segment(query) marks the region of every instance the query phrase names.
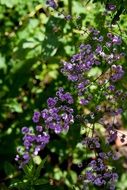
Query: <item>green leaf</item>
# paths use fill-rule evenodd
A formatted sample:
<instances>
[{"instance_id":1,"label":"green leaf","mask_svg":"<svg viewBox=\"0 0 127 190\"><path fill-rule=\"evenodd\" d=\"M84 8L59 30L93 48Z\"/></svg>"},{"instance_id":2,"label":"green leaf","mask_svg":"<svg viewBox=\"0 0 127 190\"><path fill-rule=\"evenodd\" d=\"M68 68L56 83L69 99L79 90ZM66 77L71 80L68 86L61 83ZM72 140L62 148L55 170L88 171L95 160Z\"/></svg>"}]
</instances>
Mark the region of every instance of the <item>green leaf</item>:
<instances>
[{"instance_id":1,"label":"green leaf","mask_svg":"<svg viewBox=\"0 0 127 190\"><path fill-rule=\"evenodd\" d=\"M75 172L71 170L70 169L69 174L71 178L72 183L75 184L77 181L77 176L76 172Z\"/></svg>"},{"instance_id":2,"label":"green leaf","mask_svg":"<svg viewBox=\"0 0 127 190\"><path fill-rule=\"evenodd\" d=\"M28 164L30 165L25 165L23 168L24 173L25 173L28 178L31 177L32 169L32 165Z\"/></svg>"},{"instance_id":3,"label":"green leaf","mask_svg":"<svg viewBox=\"0 0 127 190\"><path fill-rule=\"evenodd\" d=\"M37 168L34 176L37 180L38 179L42 168L43 168L45 163L47 159L47 157L45 157L41 162Z\"/></svg>"},{"instance_id":4,"label":"green leaf","mask_svg":"<svg viewBox=\"0 0 127 190\"><path fill-rule=\"evenodd\" d=\"M12 178L15 172L16 171L14 166L10 163L6 161L5 160L4 166L4 170L7 176L7 177Z\"/></svg>"},{"instance_id":5,"label":"green leaf","mask_svg":"<svg viewBox=\"0 0 127 190\"><path fill-rule=\"evenodd\" d=\"M21 181L17 179L12 181L10 187L9 185L9 189L13 189L12 190L15 188L19 189L20 190L24 189L25 190L26 188L26 183L28 182Z\"/></svg>"},{"instance_id":6,"label":"green leaf","mask_svg":"<svg viewBox=\"0 0 127 190\"><path fill-rule=\"evenodd\" d=\"M22 1L18 0L0 0L0 3L7 6L9 8L11 8L16 4Z\"/></svg>"},{"instance_id":7,"label":"green leaf","mask_svg":"<svg viewBox=\"0 0 127 190\"><path fill-rule=\"evenodd\" d=\"M12 112L22 113L22 108L20 104L21 103L18 103L16 99L8 99L6 105L5 103L6 108L7 106L11 111Z\"/></svg>"},{"instance_id":8,"label":"green leaf","mask_svg":"<svg viewBox=\"0 0 127 190\"><path fill-rule=\"evenodd\" d=\"M36 180L34 184L37 185L41 185L49 183L47 179L43 179L43 177L41 180L41 178L37 180Z\"/></svg>"},{"instance_id":9,"label":"green leaf","mask_svg":"<svg viewBox=\"0 0 127 190\"><path fill-rule=\"evenodd\" d=\"M5 73L7 69L7 63L6 65L5 57L3 57L0 53L0 69L2 69L4 70Z\"/></svg>"},{"instance_id":10,"label":"green leaf","mask_svg":"<svg viewBox=\"0 0 127 190\"><path fill-rule=\"evenodd\" d=\"M0 190L9 190L3 182L1 185L0 183Z\"/></svg>"}]
</instances>

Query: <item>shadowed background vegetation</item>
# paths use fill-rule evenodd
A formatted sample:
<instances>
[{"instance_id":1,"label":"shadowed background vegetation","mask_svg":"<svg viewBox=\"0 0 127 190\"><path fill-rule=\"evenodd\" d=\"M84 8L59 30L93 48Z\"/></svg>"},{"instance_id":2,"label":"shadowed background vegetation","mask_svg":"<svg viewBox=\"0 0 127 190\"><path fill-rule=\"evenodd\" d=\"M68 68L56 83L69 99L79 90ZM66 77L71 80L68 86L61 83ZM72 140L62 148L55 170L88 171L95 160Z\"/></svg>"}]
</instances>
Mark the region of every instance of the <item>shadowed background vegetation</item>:
<instances>
[{"instance_id":1,"label":"shadowed background vegetation","mask_svg":"<svg viewBox=\"0 0 127 190\"><path fill-rule=\"evenodd\" d=\"M0 72L0 157L0 190L17 189L22 189L22 187L18 187L14 185L18 180L22 182L23 171L18 169L18 165L14 160L16 153L16 147L21 144L22 138L20 131L23 126L32 126L32 117L34 110L41 110L45 107L47 98L54 96L57 89L61 86L70 91L73 87L64 76L60 73L61 65L61 61L65 60L69 60L71 55L77 52L80 43L88 41L88 34L84 33L76 28L77 24L87 29L90 25L94 26L105 35L107 31L108 24L114 24L113 31L117 34L122 35L125 53L127 49L127 17L126 13L127 9L127 5L126 1L111 1L117 5L117 10L113 12L107 17L103 13L108 2L103 0L97 1L69 0L59 1L59 11L64 10L66 15L71 14L75 18L80 15L81 17L79 21L67 21L64 19L51 9L47 9L45 1L41 0L0 0ZM42 185L43 181L40 180L40 184L34 187L35 190L58 189L58 190L69 189L73 189L73 185L76 185L77 190L79 189L80 183L79 176L83 168L78 167L78 163L87 163L88 161L85 157L85 150L81 147L77 148L78 144L81 140L81 126L76 122L70 129L68 134L56 135L52 133L51 141L45 149L40 152L40 157L44 158L48 155L44 168L41 172L40 176L44 176L43 178L48 179L48 184ZM125 155L119 162L115 162L115 168L117 168L120 176L118 184L118 189L123 190L127 190L127 176L126 172L127 168L127 157L125 153L127 152L126 146L125 145L123 151ZM125 91L127 88L127 75L125 75L121 84ZM125 129L127 125L127 112L124 112L123 119ZM126 69L126 55L123 64Z\"/></svg>"}]
</instances>

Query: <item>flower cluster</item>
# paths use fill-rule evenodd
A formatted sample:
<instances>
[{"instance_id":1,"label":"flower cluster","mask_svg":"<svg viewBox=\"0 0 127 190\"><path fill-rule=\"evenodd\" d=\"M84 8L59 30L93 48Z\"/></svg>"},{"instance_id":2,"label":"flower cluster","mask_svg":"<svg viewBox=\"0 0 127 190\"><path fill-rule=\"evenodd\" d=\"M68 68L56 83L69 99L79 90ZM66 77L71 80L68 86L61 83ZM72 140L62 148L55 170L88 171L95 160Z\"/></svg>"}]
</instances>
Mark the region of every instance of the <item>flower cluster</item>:
<instances>
[{"instance_id":1,"label":"flower cluster","mask_svg":"<svg viewBox=\"0 0 127 190\"><path fill-rule=\"evenodd\" d=\"M87 145L88 148L92 149L96 149L100 148L100 144L99 139L98 137L86 137L82 142L83 145Z\"/></svg>"},{"instance_id":2,"label":"flower cluster","mask_svg":"<svg viewBox=\"0 0 127 190\"><path fill-rule=\"evenodd\" d=\"M86 114L84 109L83 116L77 116L77 120L81 118L80 123L86 126L86 132L88 128L90 132L85 134L86 136L82 142L85 148L89 149L96 156L88 164L84 175L83 180L98 187L114 190L115 188L115 183L119 176L109 166L110 160L115 158L114 154L110 152L104 152L100 138L96 134L95 123L100 124L104 127L107 137L104 144L109 145L115 141L118 135L116 128L119 128L120 124L117 120L123 111L123 101L127 96L124 92L116 88L115 83L120 81L124 74L123 66L118 61L124 57L124 53L119 53L119 47L122 43L121 37L110 32L106 36L102 36L99 31L93 28L90 28L89 33L89 40L93 43L83 44L79 45L79 52L73 55L69 61L64 61L63 64L62 72L74 85L74 92L80 105L79 107L86 108L88 113ZM74 111L72 107L74 100L69 92L64 92L64 88L59 88L54 98L50 97L47 101L47 107L41 111L35 111L33 115L32 120L36 126L34 130L26 127L22 127L23 141L23 149L19 148L15 160L20 161L20 165L22 168L24 164L28 163L31 157L38 155L39 151L43 149L50 140L50 132L54 132L59 135L61 132L69 130L70 125L74 123ZM57 7L55 0L47 0L47 5L55 10ZM101 74L90 75L90 71L100 67ZM117 7L112 4L107 4L107 9L110 11L114 11ZM73 18L69 15L64 17L67 21ZM125 136L121 136L121 142L125 140Z\"/></svg>"},{"instance_id":3,"label":"flower cluster","mask_svg":"<svg viewBox=\"0 0 127 190\"><path fill-rule=\"evenodd\" d=\"M86 132L86 136L82 143L87 148L95 153L96 158L88 164L88 168L91 167L85 172L84 179L95 186L104 187L108 189L115 189L115 183L118 179L118 175L110 169L109 169L108 165L110 162L111 157L111 153L106 153L102 152L103 148L99 139L99 137L95 136L96 132L95 130L94 123L100 123L105 129L108 137L107 137L105 142L108 146L115 141L118 135L117 131L115 127L119 127L119 123L117 122L121 119L116 119L122 114L123 110L123 103L120 94L124 94L121 90L116 89L115 84L117 82L123 77L124 73L122 66L117 63L125 55L122 53L118 53L118 47L122 42L121 38L111 33L107 33L107 36L100 35L100 31L91 28L89 37L96 42L93 46L90 44L81 44L79 48L79 53L73 55L69 62L63 62L62 73L67 76L69 80L73 82L75 91L77 91L78 98L80 104L88 109L88 113L82 117L81 121L86 126L86 131L88 127L91 132L89 134ZM105 70L98 76L90 76L89 74L91 70L100 66L104 66ZM123 95L123 96L125 100L125 95ZM112 158L114 157L112 154Z\"/></svg>"},{"instance_id":4,"label":"flower cluster","mask_svg":"<svg viewBox=\"0 0 127 190\"><path fill-rule=\"evenodd\" d=\"M46 128L48 128L53 129L56 134L61 133L63 130L68 131L70 124L72 124L74 122L73 113L73 109L68 106L67 105L73 104L73 99L70 93L64 93L63 87L62 89L61 87L57 93L56 92L57 97L55 98L50 98L47 100L48 108L41 111L41 117L43 118ZM58 101L65 102L66 102L66 105L63 104L64 105L57 106L58 102Z\"/></svg>"},{"instance_id":5,"label":"flower cluster","mask_svg":"<svg viewBox=\"0 0 127 190\"><path fill-rule=\"evenodd\" d=\"M91 184L95 185L93 186L103 187L101 188L106 187L106 189L114 190L115 188L115 182L116 182L118 178L118 174L112 171L112 170L107 164L108 161L112 159L113 160L117 160L117 156L110 151L111 152L102 152L101 147L101 143L99 139L99 137L89 137L87 136L82 142L83 145L91 150L92 150L95 152L96 156L97 157L93 158L92 159L89 163L85 172L85 173L82 178L86 184L92 183Z\"/></svg>"},{"instance_id":6,"label":"flower cluster","mask_svg":"<svg viewBox=\"0 0 127 190\"><path fill-rule=\"evenodd\" d=\"M123 69L121 65L117 65L116 62L122 58L124 54L122 53L118 53L117 48L122 42L121 38L118 36L108 33L106 38L106 42L104 42L104 38L101 34L100 36L100 31L94 29L90 29L90 39L94 40L97 44L97 45L92 46L89 44L81 44L79 48L79 53L76 54L72 56L71 60L69 62L65 61L63 63L63 67L61 70L64 75L68 77L68 80L72 81L74 84L74 88L78 91L79 101L81 105L87 105L93 98L90 88L92 84L96 87L94 88L100 88L100 84L103 88L102 84L106 86L106 84L109 85L113 82L113 83L121 79L124 73ZM101 65L105 66L105 71L98 77L97 75L97 79L93 76L89 77L89 71L95 68L100 66Z\"/></svg>"},{"instance_id":7,"label":"flower cluster","mask_svg":"<svg viewBox=\"0 0 127 190\"><path fill-rule=\"evenodd\" d=\"M15 160L20 162L20 167L22 167L30 161L31 157L33 157L39 154L37 153L46 146L45 145L49 142L50 138L50 135L48 133L44 132L43 133L43 129L42 126L36 126L36 129L33 131L26 127L23 127L22 130L22 134L24 135L23 140L23 146L25 147L19 148L17 149L18 153L18 156L17 154Z\"/></svg>"},{"instance_id":8,"label":"flower cluster","mask_svg":"<svg viewBox=\"0 0 127 190\"><path fill-rule=\"evenodd\" d=\"M89 167L92 169L86 171L85 176L85 180L88 180L88 183L91 183L95 185L96 186L101 187L103 188L104 186L108 188L106 189L113 190L115 189L115 182L116 182L118 178L118 174L114 172L111 171L113 170L110 170L104 162L104 161L108 159L108 156L104 153L100 153L100 157L96 158L98 159L93 160L89 163Z\"/></svg>"},{"instance_id":9,"label":"flower cluster","mask_svg":"<svg viewBox=\"0 0 127 190\"><path fill-rule=\"evenodd\" d=\"M56 96L55 98L51 98L51 96L47 101L47 110L46 108L41 111L42 112L36 111L34 113L32 119L36 126L34 130L31 130L31 129L27 127L23 127L22 130L22 134L24 135L23 140L23 146L22 148L18 148L18 154L15 159L16 160L20 162L20 167L22 167L29 162L30 159L35 156L38 155L39 151L43 149L46 145L48 142L49 144L50 137L49 133L50 133L49 129L53 130L56 134L58 134L64 131L68 131L69 130L69 126L74 122L73 111L73 109L69 106L73 103L73 99L70 93L68 92L65 93L63 88L58 88L60 89L56 92Z\"/></svg>"},{"instance_id":10,"label":"flower cluster","mask_svg":"<svg viewBox=\"0 0 127 190\"><path fill-rule=\"evenodd\" d=\"M112 82L116 82L117 80L121 79L124 73L124 72L121 65L112 65L111 70L112 73L110 79Z\"/></svg>"}]
</instances>

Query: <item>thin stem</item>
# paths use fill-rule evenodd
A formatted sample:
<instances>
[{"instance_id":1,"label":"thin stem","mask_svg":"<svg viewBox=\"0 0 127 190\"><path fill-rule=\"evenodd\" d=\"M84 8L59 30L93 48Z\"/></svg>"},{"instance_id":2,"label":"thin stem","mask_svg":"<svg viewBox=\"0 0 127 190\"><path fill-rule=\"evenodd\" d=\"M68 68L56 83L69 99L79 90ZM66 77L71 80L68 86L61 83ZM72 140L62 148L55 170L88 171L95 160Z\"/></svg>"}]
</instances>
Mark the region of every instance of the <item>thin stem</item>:
<instances>
[{"instance_id":1,"label":"thin stem","mask_svg":"<svg viewBox=\"0 0 127 190\"><path fill-rule=\"evenodd\" d=\"M72 0L68 0L68 9L69 15L72 15Z\"/></svg>"}]
</instances>

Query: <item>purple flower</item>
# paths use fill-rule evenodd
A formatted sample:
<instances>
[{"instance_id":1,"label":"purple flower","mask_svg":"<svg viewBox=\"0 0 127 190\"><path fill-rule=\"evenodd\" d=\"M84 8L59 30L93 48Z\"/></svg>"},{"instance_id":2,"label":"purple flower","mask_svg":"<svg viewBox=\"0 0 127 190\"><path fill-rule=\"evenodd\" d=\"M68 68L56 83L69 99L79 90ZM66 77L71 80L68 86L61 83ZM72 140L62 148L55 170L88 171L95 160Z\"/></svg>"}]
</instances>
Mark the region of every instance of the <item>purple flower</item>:
<instances>
[{"instance_id":1,"label":"purple flower","mask_svg":"<svg viewBox=\"0 0 127 190\"><path fill-rule=\"evenodd\" d=\"M82 105L86 105L90 102L86 99L82 99L84 98L80 99L80 104Z\"/></svg>"},{"instance_id":2,"label":"purple flower","mask_svg":"<svg viewBox=\"0 0 127 190\"><path fill-rule=\"evenodd\" d=\"M35 116L34 115L32 119L34 123L38 123L39 122L39 118Z\"/></svg>"},{"instance_id":3,"label":"purple flower","mask_svg":"<svg viewBox=\"0 0 127 190\"><path fill-rule=\"evenodd\" d=\"M116 115L122 114L123 110L122 108L118 108L115 113L116 113Z\"/></svg>"},{"instance_id":4,"label":"purple flower","mask_svg":"<svg viewBox=\"0 0 127 190\"><path fill-rule=\"evenodd\" d=\"M15 161L19 161L20 158L18 154L17 156L16 154Z\"/></svg>"},{"instance_id":5,"label":"purple flower","mask_svg":"<svg viewBox=\"0 0 127 190\"><path fill-rule=\"evenodd\" d=\"M30 150L29 149L31 145L32 144L28 141L26 140L25 139L23 143L24 145L26 150Z\"/></svg>"},{"instance_id":6,"label":"purple flower","mask_svg":"<svg viewBox=\"0 0 127 190\"><path fill-rule=\"evenodd\" d=\"M66 20L71 20L72 18L72 16L70 15L68 15L66 16L65 17Z\"/></svg>"},{"instance_id":7,"label":"purple flower","mask_svg":"<svg viewBox=\"0 0 127 190\"><path fill-rule=\"evenodd\" d=\"M111 130L110 135L108 139L108 142L111 143L115 141L117 137L117 131L112 131Z\"/></svg>"},{"instance_id":8,"label":"purple flower","mask_svg":"<svg viewBox=\"0 0 127 190\"><path fill-rule=\"evenodd\" d=\"M42 126L38 125L37 127L36 125L36 131L41 132L42 132L43 129Z\"/></svg>"},{"instance_id":9,"label":"purple flower","mask_svg":"<svg viewBox=\"0 0 127 190\"><path fill-rule=\"evenodd\" d=\"M98 186L102 186L103 184L103 182L101 178L97 177L94 181L94 184Z\"/></svg>"},{"instance_id":10,"label":"purple flower","mask_svg":"<svg viewBox=\"0 0 127 190\"><path fill-rule=\"evenodd\" d=\"M48 6L54 9L58 8L57 7L57 5L55 1L53 0L47 0L46 3Z\"/></svg>"},{"instance_id":11,"label":"purple flower","mask_svg":"<svg viewBox=\"0 0 127 190\"><path fill-rule=\"evenodd\" d=\"M34 116L39 117L40 117L40 112L36 111L34 112Z\"/></svg>"},{"instance_id":12,"label":"purple flower","mask_svg":"<svg viewBox=\"0 0 127 190\"><path fill-rule=\"evenodd\" d=\"M40 112L36 111L36 113L35 111L32 119L34 123L38 123L41 115Z\"/></svg>"},{"instance_id":13,"label":"purple flower","mask_svg":"<svg viewBox=\"0 0 127 190\"><path fill-rule=\"evenodd\" d=\"M56 125L54 130L56 134L58 134L62 132L62 126L58 124Z\"/></svg>"},{"instance_id":14,"label":"purple flower","mask_svg":"<svg viewBox=\"0 0 127 190\"><path fill-rule=\"evenodd\" d=\"M40 146L36 146L33 154L35 155L39 155L38 154L41 149L41 147Z\"/></svg>"},{"instance_id":15,"label":"purple flower","mask_svg":"<svg viewBox=\"0 0 127 190\"><path fill-rule=\"evenodd\" d=\"M50 107L54 107L55 106L57 102L55 98L48 98L47 103L49 108Z\"/></svg>"},{"instance_id":16,"label":"purple flower","mask_svg":"<svg viewBox=\"0 0 127 190\"><path fill-rule=\"evenodd\" d=\"M104 38L102 37L104 36L99 36L98 41L101 42L102 42Z\"/></svg>"},{"instance_id":17,"label":"purple flower","mask_svg":"<svg viewBox=\"0 0 127 190\"><path fill-rule=\"evenodd\" d=\"M85 137L85 138L82 142L83 145L87 145L90 149L95 149L93 148L97 149L100 148L99 138L97 137L90 137L92 138L88 137Z\"/></svg>"},{"instance_id":18,"label":"purple flower","mask_svg":"<svg viewBox=\"0 0 127 190\"><path fill-rule=\"evenodd\" d=\"M100 65L102 63L100 61L96 60L94 61L95 65Z\"/></svg>"},{"instance_id":19,"label":"purple flower","mask_svg":"<svg viewBox=\"0 0 127 190\"><path fill-rule=\"evenodd\" d=\"M66 101L70 104L73 104L73 99L70 93L69 92L65 93L64 94L64 90L62 88L58 88L60 89L56 92L56 94L58 97L60 101Z\"/></svg>"},{"instance_id":20,"label":"purple flower","mask_svg":"<svg viewBox=\"0 0 127 190\"><path fill-rule=\"evenodd\" d=\"M85 176L86 174L86 179L92 182L96 179L95 178L94 174L90 171L86 171Z\"/></svg>"},{"instance_id":21,"label":"purple flower","mask_svg":"<svg viewBox=\"0 0 127 190\"><path fill-rule=\"evenodd\" d=\"M23 159L29 161L30 159L30 157L28 153L24 153L23 155Z\"/></svg>"},{"instance_id":22,"label":"purple flower","mask_svg":"<svg viewBox=\"0 0 127 190\"><path fill-rule=\"evenodd\" d=\"M114 182L115 180L116 182L118 178L118 174L116 173L112 173L112 176L110 180Z\"/></svg>"},{"instance_id":23,"label":"purple flower","mask_svg":"<svg viewBox=\"0 0 127 190\"><path fill-rule=\"evenodd\" d=\"M114 11L116 9L116 5L109 3L111 4L107 4L106 7L106 9L109 11Z\"/></svg>"},{"instance_id":24,"label":"purple flower","mask_svg":"<svg viewBox=\"0 0 127 190\"><path fill-rule=\"evenodd\" d=\"M97 53L101 53L102 51L102 46L100 46L98 45L95 51Z\"/></svg>"},{"instance_id":25,"label":"purple flower","mask_svg":"<svg viewBox=\"0 0 127 190\"><path fill-rule=\"evenodd\" d=\"M43 119L47 119L49 117L49 113L48 109L45 109L41 111L41 116Z\"/></svg>"},{"instance_id":26,"label":"purple flower","mask_svg":"<svg viewBox=\"0 0 127 190\"><path fill-rule=\"evenodd\" d=\"M118 174L117 173L113 173L112 170L110 170L107 166L105 162L105 158L107 160L111 157L108 157L108 154L102 153L98 155L102 157L103 158L99 158L99 156L96 160L92 160L89 164L88 166L92 168L88 170L85 173L85 179L88 180L88 183L92 183L94 185L99 186L103 186L103 184L106 188L107 189L111 189L108 187L111 187L116 182L118 178Z\"/></svg>"},{"instance_id":27,"label":"purple flower","mask_svg":"<svg viewBox=\"0 0 127 190\"><path fill-rule=\"evenodd\" d=\"M115 86L113 85L111 85L107 88L111 91L114 91L115 90Z\"/></svg>"},{"instance_id":28,"label":"purple flower","mask_svg":"<svg viewBox=\"0 0 127 190\"><path fill-rule=\"evenodd\" d=\"M29 128L27 127L23 127L21 131L22 131L22 134L25 134L29 132Z\"/></svg>"},{"instance_id":29,"label":"purple flower","mask_svg":"<svg viewBox=\"0 0 127 190\"><path fill-rule=\"evenodd\" d=\"M124 73L123 69L121 65L117 65L116 67L116 65L112 65L111 69L112 71L112 73L110 79L112 82L116 82L116 81L121 79L123 77Z\"/></svg>"},{"instance_id":30,"label":"purple flower","mask_svg":"<svg viewBox=\"0 0 127 190\"><path fill-rule=\"evenodd\" d=\"M30 134L28 134L24 136L23 140L30 142L33 142L36 138L36 136L32 134L33 135Z\"/></svg>"},{"instance_id":31,"label":"purple flower","mask_svg":"<svg viewBox=\"0 0 127 190\"><path fill-rule=\"evenodd\" d=\"M117 36L115 36L112 38L112 42L115 44L120 45L122 42L121 37Z\"/></svg>"},{"instance_id":32,"label":"purple flower","mask_svg":"<svg viewBox=\"0 0 127 190\"><path fill-rule=\"evenodd\" d=\"M48 133L44 132L43 133L43 144L45 144L49 143L50 137L50 135Z\"/></svg>"}]
</instances>

